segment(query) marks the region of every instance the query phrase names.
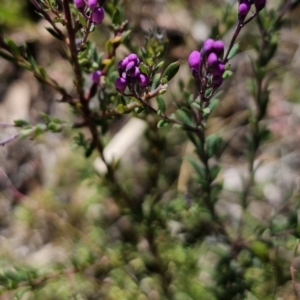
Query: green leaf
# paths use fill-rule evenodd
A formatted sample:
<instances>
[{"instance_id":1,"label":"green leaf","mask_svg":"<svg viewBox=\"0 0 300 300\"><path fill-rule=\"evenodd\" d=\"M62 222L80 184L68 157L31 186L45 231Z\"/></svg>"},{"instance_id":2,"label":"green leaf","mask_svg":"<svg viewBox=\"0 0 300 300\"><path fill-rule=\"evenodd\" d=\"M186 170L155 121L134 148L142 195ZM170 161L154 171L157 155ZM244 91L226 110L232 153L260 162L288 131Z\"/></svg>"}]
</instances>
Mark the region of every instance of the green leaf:
<instances>
[{"instance_id":1,"label":"green leaf","mask_svg":"<svg viewBox=\"0 0 300 300\"><path fill-rule=\"evenodd\" d=\"M165 113L166 108L164 100L162 96L158 95L156 98L157 103L158 107L161 112L161 113Z\"/></svg>"},{"instance_id":2,"label":"green leaf","mask_svg":"<svg viewBox=\"0 0 300 300\"><path fill-rule=\"evenodd\" d=\"M229 60L234 57L237 53L239 49L239 43L235 43L237 44L234 44L230 51L228 56L228 60Z\"/></svg>"},{"instance_id":3,"label":"green leaf","mask_svg":"<svg viewBox=\"0 0 300 300\"><path fill-rule=\"evenodd\" d=\"M205 116L209 115L211 111L209 107L207 107L202 110L203 111L203 115Z\"/></svg>"},{"instance_id":4,"label":"green leaf","mask_svg":"<svg viewBox=\"0 0 300 300\"><path fill-rule=\"evenodd\" d=\"M126 40L129 36L131 32L131 30L129 30L125 31L122 35L121 42L122 44L125 40L126 42Z\"/></svg>"},{"instance_id":5,"label":"green leaf","mask_svg":"<svg viewBox=\"0 0 300 300\"><path fill-rule=\"evenodd\" d=\"M168 121L164 120L160 120L157 124L157 128L159 128L167 126L169 124Z\"/></svg>"},{"instance_id":6,"label":"green leaf","mask_svg":"<svg viewBox=\"0 0 300 300\"><path fill-rule=\"evenodd\" d=\"M211 187L211 197L213 200L215 204L219 199L219 197L218 197L223 188L223 183L214 183Z\"/></svg>"},{"instance_id":7,"label":"green leaf","mask_svg":"<svg viewBox=\"0 0 300 300\"><path fill-rule=\"evenodd\" d=\"M53 36L57 39L59 40L63 40L63 36L62 38L52 27L46 27L46 30Z\"/></svg>"},{"instance_id":8,"label":"green leaf","mask_svg":"<svg viewBox=\"0 0 300 300\"><path fill-rule=\"evenodd\" d=\"M40 112L40 115L42 119L45 119L43 120L47 123L49 123L51 120L50 116L43 112Z\"/></svg>"},{"instance_id":9,"label":"green leaf","mask_svg":"<svg viewBox=\"0 0 300 300\"><path fill-rule=\"evenodd\" d=\"M200 142L199 138L193 133L191 132L187 132L187 135L190 140L194 145L197 148L195 149L199 149L201 145Z\"/></svg>"},{"instance_id":10,"label":"green leaf","mask_svg":"<svg viewBox=\"0 0 300 300\"><path fill-rule=\"evenodd\" d=\"M163 74L162 78L162 82L163 84L168 82L169 81L176 75L179 70L181 61L179 59L178 61L171 63L166 69Z\"/></svg>"},{"instance_id":11,"label":"green leaf","mask_svg":"<svg viewBox=\"0 0 300 300\"><path fill-rule=\"evenodd\" d=\"M6 43L9 48L11 52L14 56L18 56L20 53L18 46L16 45L14 41L10 40L6 40Z\"/></svg>"},{"instance_id":12,"label":"green leaf","mask_svg":"<svg viewBox=\"0 0 300 300\"><path fill-rule=\"evenodd\" d=\"M200 164L200 163L193 158L191 157L186 157L186 158L191 164L192 165L199 176L200 180L203 180L205 177L205 170Z\"/></svg>"},{"instance_id":13,"label":"green leaf","mask_svg":"<svg viewBox=\"0 0 300 300\"><path fill-rule=\"evenodd\" d=\"M105 49L107 53L111 53L113 49L113 46L111 41L109 39L105 44Z\"/></svg>"},{"instance_id":14,"label":"green leaf","mask_svg":"<svg viewBox=\"0 0 300 300\"><path fill-rule=\"evenodd\" d=\"M9 61L15 62L13 61L15 61L14 57L13 57L10 55L6 53L1 50L0 51L0 56L5 59Z\"/></svg>"},{"instance_id":15,"label":"green leaf","mask_svg":"<svg viewBox=\"0 0 300 300\"><path fill-rule=\"evenodd\" d=\"M188 113L185 111L181 109L180 109L176 111L176 113L181 121L185 124L190 126L194 126L192 118L190 113Z\"/></svg>"},{"instance_id":16,"label":"green leaf","mask_svg":"<svg viewBox=\"0 0 300 300\"><path fill-rule=\"evenodd\" d=\"M121 103L117 105L117 110L118 112L123 114L125 112L125 108L123 104L121 104Z\"/></svg>"},{"instance_id":17,"label":"green leaf","mask_svg":"<svg viewBox=\"0 0 300 300\"><path fill-rule=\"evenodd\" d=\"M33 129L31 128L24 128L20 133L21 137L26 137L30 135L31 133L32 135Z\"/></svg>"},{"instance_id":18,"label":"green leaf","mask_svg":"<svg viewBox=\"0 0 300 300\"><path fill-rule=\"evenodd\" d=\"M220 146L221 146L222 141L221 137L217 134L212 134L208 136L206 140L207 150L209 157L211 157L218 154Z\"/></svg>"},{"instance_id":19,"label":"green leaf","mask_svg":"<svg viewBox=\"0 0 300 300\"><path fill-rule=\"evenodd\" d=\"M154 75L153 82L151 87L151 91L152 90L156 89L159 84L161 76L161 75L162 74L158 73Z\"/></svg>"},{"instance_id":20,"label":"green leaf","mask_svg":"<svg viewBox=\"0 0 300 300\"><path fill-rule=\"evenodd\" d=\"M94 142L93 144L92 142L85 150L85 156L86 158L90 157L93 152L95 148Z\"/></svg>"},{"instance_id":21,"label":"green leaf","mask_svg":"<svg viewBox=\"0 0 300 300\"><path fill-rule=\"evenodd\" d=\"M43 131L42 124L41 125L37 125L35 129L34 135L34 139L35 138L39 136L42 135Z\"/></svg>"},{"instance_id":22,"label":"green leaf","mask_svg":"<svg viewBox=\"0 0 300 300\"><path fill-rule=\"evenodd\" d=\"M165 94L167 90L168 89L161 89L158 94L161 95Z\"/></svg>"},{"instance_id":23,"label":"green leaf","mask_svg":"<svg viewBox=\"0 0 300 300\"><path fill-rule=\"evenodd\" d=\"M233 72L229 70L227 70L223 73L222 78L225 79L232 76Z\"/></svg>"},{"instance_id":24,"label":"green leaf","mask_svg":"<svg viewBox=\"0 0 300 300\"><path fill-rule=\"evenodd\" d=\"M61 130L61 126L60 126L56 123L51 121L47 126L47 129L53 132L60 132Z\"/></svg>"},{"instance_id":25,"label":"green leaf","mask_svg":"<svg viewBox=\"0 0 300 300\"><path fill-rule=\"evenodd\" d=\"M87 26L87 19L81 14L79 14L79 21L83 28L86 28Z\"/></svg>"},{"instance_id":26,"label":"green leaf","mask_svg":"<svg viewBox=\"0 0 300 300\"><path fill-rule=\"evenodd\" d=\"M200 104L194 101L194 102L191 103L191 107L192 105L195 109L200 110L201 110L201 108Z\"/></svg>"},{"instance_id":27,"label":"green leaf","mask_svg":"<svg viewBox=\"0 0 300 300\"><path fill-rule=\"evenodd\" d=\"M116 8L114 14L113 13L112 23L115 25L120 25L122 22L122 20L120 12L118 8Z\"/></svg>"},{"instance_id":28,"label":"green leaf","mask_svg":"<svg viewBox=\"0 0 300 300\"><path fill-rule=\"evenodd\" d=\"M43 79L45 80L47 76L47 74L44 68L39 66L38 68L40 75L42 78Z\"/></svg>"},{"instance_id":29,"label":"green leaf","mask_svg":"<svg viewBox=\"0 0 300 300\"><path fill-rule=\"evenodd\" d=\"M20 119L16 119L18 120L14 120L14 125L18 127L28 126L30 125L28 121Z\"/></svg>"},{"instance_id":30,"label":"green leaf","mask_svg":"<svg viewBox=\"0 0 300 300\"><path fill-rule=\"evenodd\" d=\"M261 241L254 241L250 246L250 248L255 255L259 258L264 261L267 260L269 247L268 246L267 244Z\"/></svg>"},{"instance_id":31,"label":"green leaf","mask_svg":"<svg viewBox=\"0 0 300 300\"><path fill-rule=\"evenodd\" d=\"M163 66L164 62L165 61L162 61L158 63L155 67L157 69L161 68Z\"/></svg>"},{"instance_id":32,"label":"green leaf","mask_svg":"<svg viewBox=\"0 0 300 300\"><path fill-rule=\"evenodd\" d=\"M217 165L215 166L210 169L210 173L211 181L215 180L221 169L221 167Z\"/></svg>"},{"instance_id":33,"label":"green leaf","mask_svg":"<svg viewBox=\"0 0 300 300\"><path fill-rule=\"evenodd\" d=\"M147 66L145 64L141 63L139 67L140 71L148 76L149 76L149 70Z\"/></svg>"}]
</instances>

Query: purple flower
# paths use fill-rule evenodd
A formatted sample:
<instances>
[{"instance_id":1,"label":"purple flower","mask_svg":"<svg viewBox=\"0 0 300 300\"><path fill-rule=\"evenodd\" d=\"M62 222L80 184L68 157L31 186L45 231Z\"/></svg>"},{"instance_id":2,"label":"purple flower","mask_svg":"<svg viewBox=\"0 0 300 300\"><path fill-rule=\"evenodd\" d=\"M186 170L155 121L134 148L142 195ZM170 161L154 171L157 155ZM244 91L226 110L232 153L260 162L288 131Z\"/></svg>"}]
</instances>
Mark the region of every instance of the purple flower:
<instances>
[{"instance_id":1,"label":"purple flower","mask_svg":"<svg viewBox=\"0 0 300 300\"><path fill-rule=\"evenodd\" d=\"M189 56L188 60L189 66L192 72L196 74L198 74L200 67L201 60L201 56L199 51L193 51Z\"/></svg>"},{"instance_id":2,"label":"purple flower","mask_svg":"<svg viewBox=\"0 0 300 300\"><path fill-rule=\"evenodd\" d=\"M223 78L220 76L215 76L214 75L212 84L214 88L216 88L220 87L223 81Z\"/></svg>"},{"instance_id":3,"label":"purple flower","mask_svg":"<svg viewBox=\"0 0 300 300\"><path fill-rule=\"evenodd\" d=\"M247 15L249 12L251 7L251 3L247 0L241 0L238 8L238 13L239 19L244 20Z\"/></svg>"},{"instance_id":4,"label":"purple flower","mask_svg":"<svg viewBox=\"0 0 300 300\"><path fill-rule=\"evenodd\" d=\"M127 75L132 75L135 70L135 67L136 65L134 61L130 61L127 65L125 71L127 73L129 74Z\"/></svg>"},{"instance_id":5,"label":"purple flower","mask_svg":"<svg viewBox=\"0 0 300 300\"><path fill-rule=\"evenodd\" d=\"M94 83L99 83L100 77L102 76L102 72L100 70L96 70L98 71L94 71L91 75L91 78Z\"/></svg>"},{"instance_id":6,"label":"purple flower","mask_svg":"<svg viewBox=\"0 0 300 300\"><path fill-rule=\"evenodd\" d=\"M213 76L222 76L225 71L225 65L223 63L219 62L212 71Z\"/></svg>"},{"instance_id":7,"label":"purple flower","mask_svg":"<svg viewBox=\"0 0 300 300\"><path fill-rule=\"evenodd\" d=\"M254 4L255 6L257 11L258 11L262 10L265 6L266 4L266 0L257 0L253 2L255 3Z\"/></svg>"},{"instance_id":8,"label":"purple flower","mask_svg":"<svg viewBox=\"0 0 300 300\"><path fill-rule=\"evenodd\" d=\"M146 87L148 85L149 81L148 76L146 74L142 73L140 73L138 79L138 83L140 87Z\"/></svg>"},{"instance_id":9,"label":"purple flower","mask_svg":"<svg viewBox=\"0 0 300 300\"><path fill-rule=\"evenodd\" d=\"M135 62L136 65L139 65L140 63L140 61L137 55L133 53L132 53L127 56L128 60L128 61L132 62L131 61Z\"/></svg>"},{"instance_id":10,"label":"purple flower","mask_svg":"<svg viewBox=\"0 0 300 300\"><path fill-rule=\"evenodd\" d=\"M213 49L215 41L212 39L209 39L205 40L203 44L202 51L203 54L207 54L208 55Z\"/></svg>"},{"instance_id":11,"label":"purple flower","mask_svg":"<svg viewBox=\"0 0 300 300\"><path fill-rule=\"evenodd\" d=\"M97 7L98 1L99 0L88 0L87 3L88 7L93 10Z\"/></svg>"},{"instance_id":12,"label":"purple flower","mask_svg":"<svg viewBox=\"0 0 300 300\"><path fill-rule=\"evenodd\" d=\"M213 52L211 53L210 53L207 59L207 62L210 67L211 67L215 66L218 62L218 58L216 54Z\"/></svg>"},{"instance_id":13,"label":"purple flower","mask_svg":"<svg viewBox=\"0 0 300 300\"><path fill-rule=\"evenodd\" d=\"M120 77L116 79L114 85L115 83L115 88L121 93L123 93L126 87L126 80L124 78L120 78Z\"/></svg>"},{"instance_id":14,"label":"purple flower","mask_svg":"<svg viewBox=\"0 0 300 300\"><path fill-rule=\"evenodd\" d=\"M92 15L92 22L97 25L98 24L100 24L103 20L105 16L105 15L104 11L102 7L99 7L95 9Z\"/></svg>"},{"instance_id":15,"label":"purple flower","mask_svg":"<svg viewBox=\"0 0 300 300\"><path fill-rule=\"evenodd\" d=\"M84 9L86 4L85 5L85 1L83 0L74 0L74 4L77 9Z\"/></svg>"},{"instance_id":16,"label":"purple flower","mask_svg":"<svg viewBox=\"0 0 300 300\"><path fill-rule=\"evenodd\" d=\"M138 78L139 74L140 76L140 71L138 67L135 67L134 71L132 76L135 78Z\"/></svg>"},{"instance_id":17,"label":"purple flower","mask_svg":"<svg viewBox=\"0 0 300 300\"><path fill-rule=\"evenodd\" d=\"M127 57L125 58L118 63L118 68L119 74L121 77L121 75L125 70L129 62Z\"/></svg>"},{"instance_id":18,"label":"purple flower","mask_svg":"<svg viewBox=\"0 0 300 300\"><path fill-rule=\"evenodd\" d=\"M214 42L213 45L213 49L215 53L219 56L223 56L224 48L224 43L220 40L218 40Z\"/></svg>"}]
</instances>

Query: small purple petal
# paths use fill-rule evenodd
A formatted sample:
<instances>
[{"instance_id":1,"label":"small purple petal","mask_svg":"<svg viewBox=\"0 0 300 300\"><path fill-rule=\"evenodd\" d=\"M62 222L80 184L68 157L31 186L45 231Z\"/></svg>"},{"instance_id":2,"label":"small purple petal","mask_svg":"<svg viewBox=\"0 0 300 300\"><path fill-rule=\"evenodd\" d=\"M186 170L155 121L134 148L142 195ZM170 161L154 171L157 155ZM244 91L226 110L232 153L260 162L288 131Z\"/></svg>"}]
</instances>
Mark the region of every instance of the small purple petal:
<instances>
[{"instance_id":1,"label":"small purple petal","mask_svg":"<svg viewBox=\"0 0 300 300\"><path fill-rule=\"evenodd\" d=\"M266 0L257 0L253 2L255 3L254 4L255 6L257 11L258 11L262 10L265 6L266 4Z\"/></svg>"},{"instance_id":2,"label":"small purple petal","mask_svg":"<svg viewBox=\"0 0 300 300\"><path fill-rule=\"evenodd\" d=\"M148 76L146 74L142 73L140 73L138 79L138 83L140 87L146 87L148 85L149 81Z\"/></svg>"},{"instance_id":3,"label":"small purple petal","mask_svg":"<svg viewBox=\"0 0 300 300\"><path fill-rule=\"evenodd\" d=\"M89 8L93 10L97 7L98 3L98 0L88 0L87 4Z\"/></svg>"},{"instance_id":4,"label":"small purple petal","mask_svg":"<svg viewBox=\"0 0 300 300\"><path fill-rule=\"evenodd\" d=\"M125 58L118 63L118 68L119 74L121 77L121 75L125 70L128 64L128 62L129 62L127 57Z\"/></svg>"},{"instance_id":5,"label":"small purple petal","mask_svg":"<svg viewBox=\"0 0 300 300\"><path fill-rule=\"evenodd\" d=\"M101 23L103 20L105 16L105 15L104 11L102 7L99 7L95 9L92 15L92 22L97 25Z\"/></svg>"},{"instance_id":6,"label":"small purple petal","mask_svg":"<svg viewBox=\"0 0 300 300\"><path fill-rule=\"evenodd\" d=\"M240 2L238 9L238 14L239 18L243 20L244 18L245 20L245 18L249 12L251 7L251 4L247 1L249 0L244 0Z\"/></svg>"},{"instance_id":7,"label":"small purple petal","mask_svg":"<svg viewBox=\"0 0 300 300\"><path fill-rule=\"evenodd\" d=\"M134 61L130 61L127 65L125 71L129 73L127 74L132 74L134 72L135 68L135 63Z\"/></svg>"},{"instance_id":8,"label":"small purple petal","mask_svg":"<svg viewBox=\"0 0 300 300\"><path fill-rule=\"evenodd\" d=\"M85 5L85 1L83 0L74 0L74 4L77 9L84 9L86 4Z\"/></svg>"},{"instance_id":9,"label":"small purple petal","mask_svg":"<svg viewBox=\"0 0 300 300\"><path fill-rule=\"evenodd\" d=\"M225 65L223 63L219 62L213 70L212 73L215 76L222 76L225 71Z\"/></svg>"},{"instance_id":10,"label":"small purple petal","mask_svg":"<svg viewBox=\"0 0 300 300\"><path fill-rule=\"evenodd\" d=\"M215 53L219 56L222 56L224 51L224 43L220 40L218 40L214 42L213 45L213 49Z\"/></svg>"},{"instance_id":11,"label":"small purple petal","mask_svg":"<svg viewBox=\"0 0 300 300\"><path fill-rule=\"evenodd\" d=\"M139 58L138 57L136 54L132 53L127 56L129 62L130 61L135 61Z\"/></svg>"},{"instance_id":12,"label":"small purple petal","mask_svg":"<svg viewBox=\"0 0 300 300\"><path fill-rule=\"evenodd\" d=\"M91 75L91 78L94 83L99 83L100 77L102 76L102 72L100 70L96 70L98 71L94 71Z\"/></svg>"},{"instance_id":13,"label":"small purple petal","mask_svg":"<svg viewBox=\"0 0 300 300\"><path fill-rule=\"evenodd\" d=\"M118 91L122 93L126 88L126 80L123 78L117 78L115 81L115 87Z\"/></svg>"},{"instance_id":14,"label":"small purple petal","mask_svg":"<svg viewBox=\"0 0 300 300\"><path fill-rule=\"evenodd\" d=\"M140 71L138 67L135 67L134 72L132 76L136 78L138 78L139 74L140 76Z\"/></svg>"},{"instance_id":15,"label":"small purple petal","mask_svg":"<svg viewBox=\"0 0 300 300\"><path fill-rule=\"evenodd\" d=\"M208 40L204 41L202 49L202 53L205 54L209 54L213 49L213 48L215 41L212 39L206 39Z\"/></svg>"},{"instance_id":16,"label":"small purple petal","mask_svg":"<svg viewBox=\"0 0 300 300\"><path fill-rule=\"evenodd\" d=\"M127 56L128 60L129 61L131 61L136 62L134 63L138 66L140 63L140 61L137 55L133 53L132 53Z\"/></svg>"},{"instance_id":17,"label":"small purple petal","mask_svg":"<svg viewBox=\"0 0 300 300\"><path fill-rule=\"evenodd\" d=\"M192 72L196 72L198 74L200 66L201 60L201 56L199 51L193 51L189 56L188 60L189 66Z\"/></svg>"},{"instance_id":18,"label":"small purple petal","mask_svg":"<svg viewBox=\"0 0 300 300\"><path fill-rule=\"evenodd\" d=\"M212 52L212 53L209 54L207 61L209 66L211 67L215 66L218 62L218 58L216 54Z\"/></svg>"}]
</instances>

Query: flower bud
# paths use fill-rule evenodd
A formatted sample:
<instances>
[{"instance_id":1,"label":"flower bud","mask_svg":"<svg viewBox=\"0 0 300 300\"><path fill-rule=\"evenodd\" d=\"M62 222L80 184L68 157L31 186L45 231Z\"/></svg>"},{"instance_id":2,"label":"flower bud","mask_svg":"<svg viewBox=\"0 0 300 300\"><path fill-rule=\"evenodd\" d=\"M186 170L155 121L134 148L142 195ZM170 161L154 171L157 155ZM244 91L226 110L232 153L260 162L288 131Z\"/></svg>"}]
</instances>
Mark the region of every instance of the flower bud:
<instances>
[{"instance_id":1,"label":"flower bud","mask_svg":"<svg viewBox=\"0 0 300 300\"><path fill-rule=\"evenodd\" d=\"M225 71L225 65L223 63L219 62L212 71L213 76L222 76Z\"/></svg>"},{"instance_id":2,"label":"flower bud","mask_svg":"<svg viewBox=\"0 0 300 300\"><path fill-rule=\"evenodd\" d=\"M135 69L135 63L134 61L130 61L127 65L125 71L129 73L127 74L133 74L133 73Z\"/></svg>"},{"instance_id":3,"label":"flower bud","mask_svg":"<svg viewBox=\"0 0 300 300\"><path fill-rule=\"evenodd\" d=\"M218 40L214 42L213 45L213 50L219 57L222 56L223 56L224 50L224 43L220 40Z\"/></svg>"},{"instance_id":4,"label":"flower bud","mask_svg":"<svg viewBox=\"0 0 300 300\"><path fill-rule=\"evenodd\" d=\"M200 67L201 59L200 52L198 51L193 51L189 56L188 60L189 66L192 72L193 73L198 74Z\"/></svg>"},{"instance_id":5,"label":"flower bud","mask_svg":"<svg viewBox=\"0 0 300 300\"><path fill-rule=\"evenodd\" d=\"M140 87L146 87L148 85L149 81L149 79L147 75L143 73L140 73L138 79L138 83Z\"/></svg>"},{"instance_id":6,"label":"flower bud","mask_svg":"<svg viewBox=\"0 0 300 300\"><path fill-rule=\"evenodd\" d=\"M121 77L121 75L125 70L127 66L127 65L129 62L127 57L125 58L118 63L118 68L119 74Z\"/></svg>"},{"instance_id":7,"label":"flower bud","mask_svg":"<svg viewBox=\"0 0 300 300\"><path fill-rule=\"evenodd\" d=\"M87 3L88 7L93 10L97 7L98 1L99 0L88 0Z\"/></svg>"},{"instance_id":8,"label":"flower bud","mask_svg":"<svg viewBox=\"0 0 300 300\"><path fill-rule=\"evenodd\" d=\"M208 39L204 41L202 49L202 53L208 55L213 49L213 48L215 41L212 39Z\"/></svg>"},{"instance_id":9,"label":"flower bud","mask_svg":"<svg viewBox=\"0 0 300 300\"><path fill-rule=\"evenodd\" d=\"M123 93L126 87L126 80L123 78L117 78L115 81L115 88L121 93Z\"/></svg>"},{"instance_id":10,"label":"flower bud","mask_svg":"<svg viewBox=\"0 0 300 300\"><path fill-rule=\"evenodd\" d=\"M218 62L218 58L216 54L213 52L209 54L207 61L208 65L211 67L215 66Z\"/></svg>"},{"instance_id":11,"label":"flower bud","mask_svg":"<svg viewBox=\"0 0 300 300\"><path fill-rule=\"evenodd\" d=\"M253 2L255 3L254 4L255 6L257 11L258 11L262 10L265 6L266 4L266 0L257 0Z\"/></svg>"},{"instance_id":12,"label":"flower bud","mask_svg":"<svg viewBox=\"0 0 300 300\"><path fill-rule=\"evenodd\" d=\"M102 72L100 70L96 70L98 71L94 71L91 75L91 78L94 83L99 83L100 77L102 76Z\"/></svg>"},{"instance_id":13,"label":"flower bud","mask_svg":"<svg viewBox=\"0 0 300 300\"><path fill-rule=\"evenodd\" d=\"M138 67L136 67L135 66L134 71L132 75L134 78L138 78L139 74L140 76L140 71Z\"/></svg>"},{"instance_id":14,"label":"flower bud","mask_svg":"<svg viewBox=\"0 0 300 300\"><path fill-rule=\"evenodd\" d=\"M105 16L105 15L104 11L102 7L99 7L95 9L92 15L92 22L97 25L101 23L103 20Z\"/></svg>"},{"instance_id":15,"label":"flower bud","mask_svg":"<svg viewBox=\"0 0 300 300\"><path fill-rule=\"evenodd\" d=\"M241 0L239 5L238 8L238 15L240 20L244 20L249 12L251 7L251 3L247 0Z\"/></svg>"},{"instance_id":16,"label":"flower bud","mask_svg":"<svg viewBox=\"0 0 300 300\"><path fill-rule=\"evenodd\" d=\"M223 78L220 76L215 76L214 75L212 84L214 88L216 88L220 87L223 81Z\"/></svg>"},{"instance_id":17,"label":"flower bud","mask_svg":"<svg viewBox=\"0 0 300 300\"><path fill-rule=\"evenodd\" d=\"M74 0L74 4L76 8L80 10L85 8L85 4L86 5L84 0Z\"/></svg>"},{"instance_id":18,"label":"flower bud","mask_svg":"<svg viewBox=\"0 0 300 300\"><path fill-rule=\"evenodd\" d=\"M136 63L136 65L139 65L140 62L138 56L136 54L132 53L133 54L129 54L128 57L127 55L128 61L132 61Z\"/></svg>"}]
</instances>

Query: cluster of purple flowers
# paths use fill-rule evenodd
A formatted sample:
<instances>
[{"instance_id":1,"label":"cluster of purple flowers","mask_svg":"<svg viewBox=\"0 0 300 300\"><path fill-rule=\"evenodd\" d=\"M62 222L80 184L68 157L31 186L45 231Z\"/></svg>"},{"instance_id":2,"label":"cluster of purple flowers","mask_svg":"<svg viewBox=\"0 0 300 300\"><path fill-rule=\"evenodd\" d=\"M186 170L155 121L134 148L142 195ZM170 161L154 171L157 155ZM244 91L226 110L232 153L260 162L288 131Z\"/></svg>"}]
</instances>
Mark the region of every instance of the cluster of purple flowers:
<instances>
[{"instance_id":1,"label":"cluster of purple flowers","mask_svg":"<svg viewBox=\"0 0 300 300\"><path fill-rule=\"evenodd\" d=\"M136 83L138 86L142 88L147 86L149 82L149 79L147 75L141 72L139 68L140 62L140 61L137 55L133 53L131 53L126 57L118 63L118 69L119 75L120 77L115 80L115 86L118 91L122 93L123 93L127 86L132 91Z\"/></svg>"},{"instance_id":2,"label":"cluster of purple flowers","mask_svg":"<svg viewBox=\"0 0 300 300\"><path fill-rule=\"evenodd\" d=\"M105 16L104 10L102 6L104 1L102 0L74 0L74 4L77 9L83 12L87 7L91 12L90 16L86 18L91 18L91 20L95 25L100 24L103 20Z\"/></svg>"},{"instance_id":3,"label":"cluster of purple flowers","mask_svg":"<svg viewBox=\"0 0 300 300\"><path fill-rule=\"evenodd\" d=\"M266 0L239 0L238 13L239 19L243 21L246 17L250 10L252 5L254 5L256 9L256 11L260 11L261 10L265 7L266 3Z\"/></svg>"},{"instance_id":4,"label":"cluster of purple flowers","mask_svg":"<svg viewBox=\"0 0 300 300\"><path fill-rule=\"evenodd\" d=\"M223 80L222 76L225 70L225 66L223 62L222 63L222 59L224 52L224 43L219 40L207 39L204 43L202 48L200 52L198 51L193 51L189 56L188 60L191 71L194 77L199 76L203 78L205 77L211 79L211 83L212 87L216 88L221 85Z\"/></svg>"}]
</instances>

